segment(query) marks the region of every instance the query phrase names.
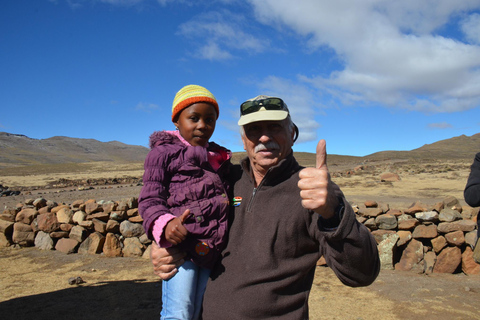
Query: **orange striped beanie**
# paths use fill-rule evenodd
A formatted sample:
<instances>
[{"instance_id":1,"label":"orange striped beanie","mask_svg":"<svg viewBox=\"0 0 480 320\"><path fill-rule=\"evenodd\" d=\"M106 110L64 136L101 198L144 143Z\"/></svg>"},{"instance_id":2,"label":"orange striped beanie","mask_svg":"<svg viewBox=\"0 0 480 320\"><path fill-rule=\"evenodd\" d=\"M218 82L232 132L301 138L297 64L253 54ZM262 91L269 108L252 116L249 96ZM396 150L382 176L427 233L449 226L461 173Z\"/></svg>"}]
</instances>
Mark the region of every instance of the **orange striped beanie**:
<instances>
[{"instance_id":1,"label":"orange striped beanie","mask_svg":"<svg viewBox=\"0 0 480 320\"><path fill-rule=\"evenodd\" d=\"M185 86L177 92L173 101L172 110L172 122L176 118L181 111L186 108L195 103L202 102L208 103L214 106L217 114L217 120L219 115L219 109L218 104L215 98L211 92L202 86L194 85Z\"/></svg>"}]
</instances>

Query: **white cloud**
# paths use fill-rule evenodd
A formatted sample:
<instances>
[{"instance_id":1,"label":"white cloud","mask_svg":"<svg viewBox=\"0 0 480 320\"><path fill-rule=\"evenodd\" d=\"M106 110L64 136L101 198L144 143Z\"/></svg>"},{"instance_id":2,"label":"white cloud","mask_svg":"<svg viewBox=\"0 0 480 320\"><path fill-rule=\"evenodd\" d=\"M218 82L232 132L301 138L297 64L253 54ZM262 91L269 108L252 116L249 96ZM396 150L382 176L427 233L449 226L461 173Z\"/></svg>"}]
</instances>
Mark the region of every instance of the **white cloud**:
<instances>
[{"instance_id":1,"label":"white cloud","mask_svg":"<svg viewBox=\"0 0 480 320\"><path fill-rule=\"evenodd\" d=\"M247 51L251 53L256 53L264 51L268 47L269 41L266 39L261 39L248 32L244 31L247 27L243 17L224 10L223 12L211 12L199 15L193 19L180 25L178 34L186 37L191 41L197 42L202 48L198 58L213 60L223 60L233 58L234 54L231 52L236 50Z\"/></svg>"},{"instance_id":2,"label":"white cloud","mask_svg":"<svg viewBox=\"0 0 480 320\"><path fill-rule=\"evenodd\" d=\"M470 15L465 19L461 22L461 28L465 35L468 41L475 44L480 44L480 14L474 14Z\"/></svg>"},{"instance_id":3,"label":"white cloud","mask_svg":"<svg viewBox=\"0 0 480 320\"><path fill-rule=\"evenodd\" d=\"M476 0L454 1L447 0L433 1L418 1L414 0L398 1L375 0L367 1L335 1L301 0L294 3L288 0L251 0L258 21L275 26L287 26L305 39L310 47L319 49L325 46L332 48L344 64L344 69L332 72L328 77L314 76L301 78L341 102L351 104L378 104L430 112L454 112L478 107L480 103L480 46L472 44L480 32L478 15L472 15L461 23L463 30L472 43L466 43L439 35L437 31L453 18L473 8L480 8L480 2Z\"/></svg>"},{"instance_id":4,"label":"white cloud","mask_svg":"<svg viewBox=\"0 0 480 320\"><path fill-rule=\"evenodd\" d=\"M100 0L100 2L106 3L114 5L125 6L132 6L143 2L145 0Z\"/></svg>"},{"instance_id":5,"label":"white cloud","mask_svg":"<svg viewBox=\"0 0 480 320\"><path fill-rule=\"evenodd\" d=\"M442 122L440 123L434 123L428 124L428 128L433 129L448 129L453 127L452 125L446 122Z\"/></svg>"},{"instance_id":6,"label":"white cloud","mask_svg":"<svg viewBox=\"0 0 480 320\"><path fill-rule=\"evenodd\" d=\"M135 106L135 110L144 112L149 113L158 109L159 109L159 106L155 104L151 103L146 103L140 102Z\"/></svg>"}]
</instances>

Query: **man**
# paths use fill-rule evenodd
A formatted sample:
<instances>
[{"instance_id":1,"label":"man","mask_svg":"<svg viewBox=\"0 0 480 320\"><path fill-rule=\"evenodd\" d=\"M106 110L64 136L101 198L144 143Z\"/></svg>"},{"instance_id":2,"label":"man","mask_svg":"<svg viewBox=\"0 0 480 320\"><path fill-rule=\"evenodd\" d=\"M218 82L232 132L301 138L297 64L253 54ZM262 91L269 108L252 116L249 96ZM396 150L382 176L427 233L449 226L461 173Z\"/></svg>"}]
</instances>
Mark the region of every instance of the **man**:
<instances>
[{"instance_id":1,"label":"man","mask_svg":"<svg viewBox=\"0 0 480 320\"><path fill-rule=\"evenodd\" d=\"M292 121L286 104L279 98L259 96L241 104L241 116L238 123L242 128L242 140L248 157L241 164L243 171L235 180L234 189L235 208L230 218L229 243L213 271L204 296L203 319L308 319L308 297L313 280L316 263L322 255L340 280L348 286L363 286L371 284L378 275L380 265L376 243L368 229L356 220L354 212L337 185L331 182L326 162L325 140L318 142L316 153L316 167L302 169L293 156L292 147L299 130ZM157 247L152 248L152 261L156 271L163 279L173 275L178 252L173 258Z\"/></svg>"}]
</instances>

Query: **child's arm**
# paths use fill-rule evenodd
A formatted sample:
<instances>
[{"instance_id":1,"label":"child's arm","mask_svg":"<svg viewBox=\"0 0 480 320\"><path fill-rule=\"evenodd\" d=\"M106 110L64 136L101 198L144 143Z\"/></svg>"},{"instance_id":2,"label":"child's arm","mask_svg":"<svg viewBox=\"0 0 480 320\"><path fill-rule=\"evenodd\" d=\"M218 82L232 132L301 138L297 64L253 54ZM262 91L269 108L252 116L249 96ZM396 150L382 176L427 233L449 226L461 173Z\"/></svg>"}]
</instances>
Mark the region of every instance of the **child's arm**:
<instances>
[{"instance_id":1,"label":"child's arm","mask_svg":"<svg viewBox=\"0 0 480 320\"><path fill-rule=\"evenodd\" d=\"M187 229L183 225L185 221L190 215L190 211L188 208L182 215L171 220L167 223L165 227L164 232L165 239L173 245L176 245L184 241L188 233Z\"/></svg>"}]
</instances>

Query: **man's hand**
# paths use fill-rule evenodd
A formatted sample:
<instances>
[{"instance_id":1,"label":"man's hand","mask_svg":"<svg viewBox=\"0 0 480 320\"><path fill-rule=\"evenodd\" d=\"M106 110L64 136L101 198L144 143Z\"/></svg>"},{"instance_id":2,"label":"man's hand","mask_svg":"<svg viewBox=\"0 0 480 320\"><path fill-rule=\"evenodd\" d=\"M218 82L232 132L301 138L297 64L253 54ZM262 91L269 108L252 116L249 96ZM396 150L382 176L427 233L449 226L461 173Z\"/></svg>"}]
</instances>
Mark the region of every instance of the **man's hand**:
<instances>
[{"instance_id":1,"label":"man's hand","mask_svg":"<svg viewBox=\"0 0 480 320\"><path fill-rule=\"evenodd\" d=\"M165 227L164 233L165 239L173 245L177 245L186 239L188 232L186 228L183 225L185 221L190 214L190 210L188 208L181 216L173 219L169 221Z\"/></svg>"},{"instance_id":2,"label":"man's hand","mask_svg":"<svg viewBox=\"0 0 480 320\"><path fill-rule=\"evenodd\" d=\"M329 173L326 161L327 160L326 143L323 139L319 141L316 150L316 168L306 168L299 172L300 179L297 186L300 188L300 196L302 199L302 206L307 209L312 210L320 214L323 218L327 219L333 217L335 208L338 206L338 200L331 189L332 187Z\"/></svg>"},{"instance_id":3,"label":"man's hand","mask_svg":"<svg viewBox=\"0 0 480 320\"><path fill-rule=\"evenodd\" d=\"M163 280L167 280L173 277L178 271L178 267L184 263L185 252L182 251L175 247L165 248L160 248L154 241L152 244L150 255L153 266L154 272L157 275Z\"/></svg>"}]
</instances>

